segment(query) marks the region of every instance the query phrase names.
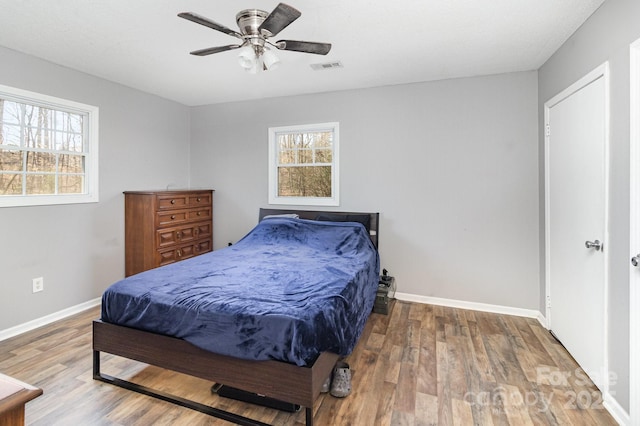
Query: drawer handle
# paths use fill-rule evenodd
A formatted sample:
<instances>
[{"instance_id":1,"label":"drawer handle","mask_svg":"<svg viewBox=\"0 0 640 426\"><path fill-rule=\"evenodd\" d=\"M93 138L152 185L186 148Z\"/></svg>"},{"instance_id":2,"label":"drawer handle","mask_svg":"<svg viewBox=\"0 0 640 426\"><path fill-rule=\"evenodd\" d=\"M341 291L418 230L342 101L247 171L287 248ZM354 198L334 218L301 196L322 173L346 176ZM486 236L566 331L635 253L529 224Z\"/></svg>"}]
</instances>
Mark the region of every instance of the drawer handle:
<instances>
[{"instance_id":1,"label":"drawer handle","mask_svg":"<svg viewBox=\"0 0 640 426\"><path fill-rule=\"evenodd\" d=\"M177 217L175 215L171 215L170 219L171 217L171 220L173 220Z\"/></svg>"},{"instance_id":2,"label":"drawer handle","mask_svg":"<svg viewBox=\"0 0 640 426\"><path fill-rule=\"evenodd\" d=\"M177 251L178 258L179 257L183 256L182 255L182 252L179 248Z\"/></svg>"},{"instance_id":3,"label":"drawer handle","mask_svg":"<svg viewBox=\"0 0 640 426\"><path fill-rule=\"evenodd\" d=\"M201 198L199 197L195 200L198 202L202 201L201 200Z\"/></svg>"},{"instance_id":4,"label":"drawer handle","mask_svg":"<svg viewBox=\"0 0 640 426\"><path fill-rule=\"evenodd\" d=\"M173 199L169 202L172 204L175 204L176 200L175 202L175 199Z\"/></svg>"},{"instance_id":5,"label":"drawer handle","mask_svg":"<svg viewBox=\"0 0 640 426\"><path fill-rule=\"evenodd\" d=\"M201 212L197 212L197 216L200 216L201 214Z\"/></svg>"},{"instance_id":6,"label":"drawer handle","mask_svg":"<svg viewBox=\"0 0 640 426\"><path fill-rule=\"evenodd\" d=\"M181 238L181 233L180 231L176 231L176 238L179 239Z\"/></svg>"}]
</instances>

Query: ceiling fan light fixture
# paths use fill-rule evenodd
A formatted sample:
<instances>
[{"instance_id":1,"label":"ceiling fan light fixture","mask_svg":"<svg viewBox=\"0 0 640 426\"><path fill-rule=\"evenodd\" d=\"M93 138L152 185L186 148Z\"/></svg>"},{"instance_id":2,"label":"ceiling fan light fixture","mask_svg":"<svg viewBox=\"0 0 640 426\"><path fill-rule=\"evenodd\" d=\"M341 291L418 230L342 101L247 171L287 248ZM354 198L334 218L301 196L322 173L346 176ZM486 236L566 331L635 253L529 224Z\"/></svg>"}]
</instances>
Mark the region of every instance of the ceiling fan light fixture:
<instances>
[{"instance_id":1,"label":"ceiling fan light fixture","mask_svg":"<svg viewBox=\"0 0 640 426\"><path fill-rule=\"evenodd\" d=\"M247 73L252 74L257 74L257 73L262 66L261 63L261 61L257 60L256 60L254 64L250 67L248 68L244 68Z\"/></svg>"},{"instance_id":2,"label":"ceiling fan light fixture","mask_svg":"<svg viewBox=\"0 0 640 426\"><path fill-rule=\"evenodd\" d=\"M275 53L274 53L269 49L265 47L265 49L263 53L262 58L264 66L267 70L274 70L278 68L281 62Z\"/></svg>"},{"instance_id":3,"label":"ceiling fan light fixture","mask_svg":"<svg viewBox=\"0 0 640 426\"><path fill-rule=\"evenodd\" d=\"M257 57L255 52L252 46L247 45L239 49L238 61L241 67L247 70L251 69L252 67L256 67L257 63Z\"/></svg>"}]
</instances>

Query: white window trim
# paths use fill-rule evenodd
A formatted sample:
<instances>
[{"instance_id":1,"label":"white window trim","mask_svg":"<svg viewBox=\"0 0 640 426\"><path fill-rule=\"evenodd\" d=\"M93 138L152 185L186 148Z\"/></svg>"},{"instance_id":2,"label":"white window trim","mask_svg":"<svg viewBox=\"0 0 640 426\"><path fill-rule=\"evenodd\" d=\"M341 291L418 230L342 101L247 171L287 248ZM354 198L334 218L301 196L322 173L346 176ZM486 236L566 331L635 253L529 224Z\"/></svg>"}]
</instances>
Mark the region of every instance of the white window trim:
<instances>
[{"instance_id":1,"label":"white window trim","mask_svg":"<svg viewBox=\"0 0 640 426\"><path fill-rule=\"evenodd\" d=\"M98 158L99 116L99 108L97 107L47 95L2 85L0 85L0 97L7 100L75 113L88 115L87 132L88 140L85 176L87 193L83 194L30 195L0 196L0 207L11 207L87 203L99 202L98 169L99 162Z\"/></svg>"},{"instance_id":2,"label":"white window trim","mask_svg":"<svg viewBox=\"0 0 640 426\"><path fill-rule=\"evenodd\" d=\"M339 122L328 122L303 125L275 127L269 128L269 204L319 206L340 206L339 189ZM288 133L311 132L319 132L321 131L329 131L333 132L332 174L332 197L282 197L278 196L277 140L277 134Z\"/></svg>"}]
</instances>

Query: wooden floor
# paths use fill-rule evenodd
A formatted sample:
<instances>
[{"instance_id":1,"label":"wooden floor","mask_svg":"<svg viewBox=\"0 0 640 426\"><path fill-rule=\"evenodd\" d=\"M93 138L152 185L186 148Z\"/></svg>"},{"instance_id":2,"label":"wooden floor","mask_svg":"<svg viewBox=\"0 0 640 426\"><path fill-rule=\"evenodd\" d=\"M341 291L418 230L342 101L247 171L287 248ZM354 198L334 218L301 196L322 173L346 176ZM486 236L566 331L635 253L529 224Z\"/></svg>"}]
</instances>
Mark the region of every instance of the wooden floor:
<instances>
[{"instance_id":1,"label":"wooden floor","mask_svg":"<svg viewBox=\"0 0 640 426\"><path fill-rule=\"evenodd\" d=\"M602 406L601 395L569 355L536 320L531 319L397 301L390 316L372 314L360 342L348 359L352 370L352 395L340 400L323 393L314 406L315 425L615 425L615 421ZM0 372L44 389L44 395L27 404L27 425L48 425L224 425L229 424L194 411L92 380L91 321L99 316L99 309L95 308L70 318L25 334L0 342ZM210 394L211 383L109 355L103 355L103 372L276 425L304 425L304 412L291 414L232 401Z\"/></svg>"}]
</instances>

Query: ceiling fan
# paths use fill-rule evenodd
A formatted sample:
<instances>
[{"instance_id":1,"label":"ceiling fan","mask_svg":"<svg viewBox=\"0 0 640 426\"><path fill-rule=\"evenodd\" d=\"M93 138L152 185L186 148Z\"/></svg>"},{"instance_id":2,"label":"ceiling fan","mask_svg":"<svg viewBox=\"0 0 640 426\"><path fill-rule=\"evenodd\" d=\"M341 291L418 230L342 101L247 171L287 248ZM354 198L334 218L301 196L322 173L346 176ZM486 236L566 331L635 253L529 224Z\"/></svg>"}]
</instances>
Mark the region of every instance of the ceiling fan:
<instances>
[{"instance_id":1,"label":"ceiling fan","mask_svg":"<svg viewBox=\"0 0 640 426\"><path fill-rule=\"evenodd\" d=\"M328 54L331 48L331 43L325 43L291 40L279 40L274 43L268 39L275 36L294 21L301 16L301 12L287 4L281 3L270 13L256 9L248 9L240 11L236 16L236 22L240 31L236 31L197 14L190 12L179 13L178 16L191 21L235 37L241 40L241 43L202 49L189 52L193 55L203 56L235 49L240 49L239 58L240 65L248 71L254 73L259 69L275 69L279 64L279 60L269 47L270 46L276 49L323 55Z\"/></svg>"}]
</instances>

